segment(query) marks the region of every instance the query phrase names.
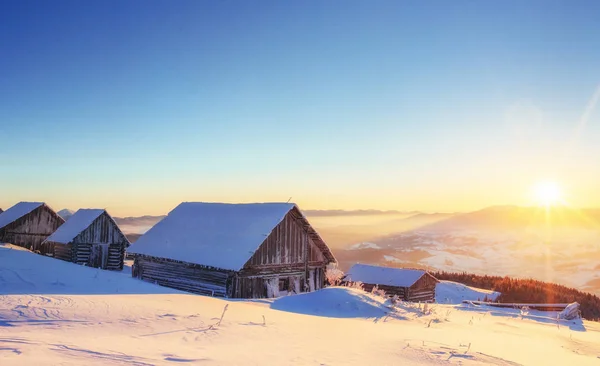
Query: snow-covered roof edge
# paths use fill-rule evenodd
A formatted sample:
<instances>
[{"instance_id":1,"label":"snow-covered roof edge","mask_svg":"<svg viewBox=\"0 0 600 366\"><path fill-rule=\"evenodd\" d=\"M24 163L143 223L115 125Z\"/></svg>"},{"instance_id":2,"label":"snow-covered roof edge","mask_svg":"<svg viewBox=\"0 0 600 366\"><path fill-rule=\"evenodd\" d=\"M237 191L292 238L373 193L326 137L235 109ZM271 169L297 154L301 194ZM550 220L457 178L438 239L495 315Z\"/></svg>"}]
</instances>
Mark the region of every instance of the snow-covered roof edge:
<instances>
[{"instance_id":1,"label":"snow-covered roof edge","mask_svg":"<svg viewBox=\"0 0 600 366\"><path fill-rule=\"evenodd\" d=\"M0 229L5 227L16 221L26 215L41 207L45 207L49 212L57 217L64 223L64 219L58 215L55 211L44 202L35 202L21 201L7 209L5 212L0 213Z\"/></svg>"},{"instance_id":2,"label":"snow-covered roof edge","mask_svg":"<svg viewBox=\"0 0 600 366\"><path fill-rule=\"evenodd\" d=\"M174 212L184 205L189 204L207 204L238 205L265 204L287 204L283 202L242 203L207 202L205 201L196 202L192 201L183 201L174 208L143 235L151 234L152 230L159 225L165 220L169 218L172 214ZM297 207L295 203L286 203L290 205L289 209L283 214L273 226L263 241L257 244L256 248L249 254L248 258L241 267L234 270L238 271L241 270L258 250L269 236L270 236L278 225L283 221L290 211ZM130 254L153 257L153 256L135 250L135 247L133 252L128 250ZM208 265L208 267L224 270L232 270L232 268L226 268L216 267ZM186 262L178 259L166 258L165 256L165 259L181 262ZM205 264L189 262L188 263L204 265ZM141 238L137 240L139 242Z\"/></svg>"},{"instance_id":3,"label":"snow-covered roof edge","mask_svg":"<svg viewBox=\"0 0 600 366\"><path fill-rule=\"evenodd\" d=\"M74 220L68 220L46 239L45 242L53 242L67 244L71 242L97 220L105 211L102 209L79 209L69 218L74 218Z\"/></svg>"},{"instance_id":4,"label":"snow-covered roof edge","mask_svg":"<svg viewBox=\"0 0 600 366\"><path fill-rule=\"evenodd\" d=\"M119 231L126 241L128 246L130 243L128 238L122 231L112 216L108 213L106 209L91 209L88 208L84 209L80 209L74 213L71 217L43 242L52 242L66 244L72 242L104 214L108 217Z\"/></svg>"},{"instance_id":5,"label":"snow-covered roof edge","mask_svg":"<svg viewBox=\"0 0 600 366\"><path fill-rule=\"evenodd\" d=\"M414 268L401 268L355 263L348 271L345 275L344 279L355 282L360 282L372 284L393 286L400 287L409 287L415 284L418 280L424 276L428 276L439 282L434 276L430 274L427 270Z\"/></svg>"},{"instance_id":6,"label":"snow-covered roof edge","mask_svg":"<svg viewBox=\"0 0 600 366\"><path fill-rule=\"evenodd\" d=\"M292 211L296 212L296 218L303 221L303 226L307 226L309 235L317 247L323 252L326 259L330 262L336 262L335 258L327 245L308 221L300 209L295 203L283 202L242 203L203 202L192 202L184 201L171 210L165 217L158 222L139 239L136 243L132 245L133 249L128 249L128 253L143 256L167 259L182 262L204 265L218 269L239 271L245 267L254 255L260 248L264 244L266 240ZM181 207L186 204L198 204L239 205L250 205L275 204L288 206L285 211L269 228L260 242L257 241L255 245L251 250L244 261L235 267L229 268L219 266L209 265L195 261L188 260L168 256L155 254L137 247L138 243L142 243L145 236L152 235L154 231L162 225Z\"/></svg>"}]
</instances>

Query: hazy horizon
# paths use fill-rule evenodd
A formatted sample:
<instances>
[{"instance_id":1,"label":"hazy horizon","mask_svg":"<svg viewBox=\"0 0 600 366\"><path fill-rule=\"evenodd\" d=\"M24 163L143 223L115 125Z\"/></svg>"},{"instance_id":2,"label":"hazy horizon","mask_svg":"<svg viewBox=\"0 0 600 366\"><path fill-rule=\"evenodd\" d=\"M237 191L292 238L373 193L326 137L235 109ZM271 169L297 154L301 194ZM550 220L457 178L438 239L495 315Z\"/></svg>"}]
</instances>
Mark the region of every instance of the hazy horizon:
<instances>
[{"instance_id":1,"label":"hazy horizon","mask_svg":"<svg viewBox=\"0 0 600 366\"><path fill-rule=\"evenodd\" d=\"M446 211L440 210L400 209L382 209L370 207L364 208L315 208L299 206L302 211L310 213L311 216L337 216L354 215L358 216L379 215L412 214L461 214L480 211L496 207L516 207L530 209L547 209L537 204L526 205L510 204L495 204L468 210L462 210ZM162 211L157 209L149 211L142 211L138 209L122 205L120 210L116 210L112 207L100 204L95 206L70 207L45 200L34 200L23 199L15 201L5 200L0 200L0 209L6 210L17 203L22 201L35 202L44 202L57 212L61 210L69 210L76 211L81 208L102 208L107 210L114 216L125 218L130 217L153 216L161 216L167 214L181 202L192 202L188 200L177 202ZM596 210L600 209L600 205L596 207L591 206L581 207L574 207L570 205L564 205L560 204L551 206L550 209L559 209L563 208L577 211ZM227 201L217 201L199 200L195 202L220 202L233 204L238 203L282 202L286 201L247 201L243 202ZM291 202L298 203L292 200Z\"/></svg>"},{"instance_id":2,"label":"hazy horizon","mask_svg":"<svg viewBox=\"0 0 600 366\"><path fill-rule=\"evenodd\" d=\"M537 204L527 205L505 204L497 204L476 208L472 210L456 211L426 210L412 209L414 210L392 209L364 208L348 208L344 209L340 208L315 208L299 206L303 212L307 212L312 216L350 216L354 215L358 216L381 215L412 214L462 214L480 211L496 207L516 207L530 209L546 209ZM138 209L129 209L123 205L123 210L114 210L109 206L103 205L74 207L70 207L42 200L31 200L24 199L15 201L4 200L0 201L0 209L6 210L17 203L22 201L35 202L43 202L47 204L56 211L65 210L76 211L81 208L101 208L105 209L111 213L111 215L123 218L147 216L160 216L168 214L171 210L177 206L180 202L175 203L164 211L156 210L145 212ZM596 210L600 209L600 206L596 207L576 207L564 205L555 205L550 209L558 209L563 208L577 211ZM244 202L218 201L225 203L249 203L272 202L285 202L283 201L248 201ZM216 201L200 200L196 202L218 202ZM188 200L182 202L192 202ZM291 202L297 203L292 200Z\"/></svg>"}]
</instances>

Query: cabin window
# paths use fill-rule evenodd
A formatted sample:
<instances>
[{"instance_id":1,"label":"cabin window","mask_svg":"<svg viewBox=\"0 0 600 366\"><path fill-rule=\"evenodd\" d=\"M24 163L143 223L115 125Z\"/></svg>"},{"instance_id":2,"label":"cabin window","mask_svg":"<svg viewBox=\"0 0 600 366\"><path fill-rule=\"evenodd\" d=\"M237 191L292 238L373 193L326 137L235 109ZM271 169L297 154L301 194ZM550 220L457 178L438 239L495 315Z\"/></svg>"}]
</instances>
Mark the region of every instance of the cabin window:
<instances>
[{"instance_id":1,"label":"cabin window","mask_svg":"<svg viewBox=\"0 0 600 366\"><path fill-rule=\"evenodd\" d=\"M289 287L289 278L285 277L287 278L280 278L279 281L279 291L288 291Z\"/></svg>"}]
</instances>

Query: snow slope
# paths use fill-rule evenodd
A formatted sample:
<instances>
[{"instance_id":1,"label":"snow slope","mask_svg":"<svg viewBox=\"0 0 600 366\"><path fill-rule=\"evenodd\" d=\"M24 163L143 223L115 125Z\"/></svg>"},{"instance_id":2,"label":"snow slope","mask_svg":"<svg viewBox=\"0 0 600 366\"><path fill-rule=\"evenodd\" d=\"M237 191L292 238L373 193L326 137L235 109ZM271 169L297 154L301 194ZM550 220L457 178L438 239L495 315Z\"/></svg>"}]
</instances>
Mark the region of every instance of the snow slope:
<instances>
[{"instance_id":1,"label":"snow slope","mask_svg":"<svg viewBox=\"0 0 600 366\"><path fill-rule=\"evenodd\" d=\"M600 324L583 321L557 323L549 317L535 312L522 317L514 312L449 305L433 305L426 311L418 305L403 304L392 310L384 299L350 288L331 288L312 293L269 300L233 301L180 293L129 278L128 273L112 273L56 260L0 245L0 365L172 365L183 363L198 365L450 365L598 365L600 360Z\"/></svg>"},{"instance_id":2,"label":"snow slope","mask_svg":"<svg viewBox=\"0 0 600 366\"><path fill-rule=\"evenodd\" d=\"M116 272L86 267L52 258L34 254L23 248L6 244L0 246L0 294L17 294L30 295L34 294L55 295L75 295L84 294L89 295L112 294L139 294L182 293L169 288L158 286L131 278L131 272Z\"/></svg>"},{"instance_id":3,"label":"snow slope","mask_svg":"<svg viewBox=\"0 0 600 366\"><path fill-rule=\"evenodd\" d=\"M436 287L436 302L443 304L460 304L464 300L478 300L483 301L486 296L489 301L494 301L500 294L499 292L466 286L466 285L460 283L449 281L440 281Z\"/></svg>"}]
</instances>

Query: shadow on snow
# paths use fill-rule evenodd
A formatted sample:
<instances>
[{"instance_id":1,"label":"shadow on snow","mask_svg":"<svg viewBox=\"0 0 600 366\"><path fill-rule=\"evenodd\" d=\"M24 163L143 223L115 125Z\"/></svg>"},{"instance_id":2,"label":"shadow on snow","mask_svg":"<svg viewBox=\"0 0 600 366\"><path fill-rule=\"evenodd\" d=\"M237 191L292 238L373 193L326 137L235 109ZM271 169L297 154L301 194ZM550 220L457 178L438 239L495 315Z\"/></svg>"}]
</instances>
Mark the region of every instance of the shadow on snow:
<instances>
[{"instance_id":1,"label":"shadow on snow","mask_svg":"<svg viewBox=\"0 0 600 366\"><path fill-rule=\"evenodd\" d=\"M290 296L281 297L272 301L270 307L273 309L287 312L317 316L337 318L378 318L385 317L391 310L375 300L367 294L341 287L333 287L314 292Z\"/></svg>"}]
</instances>

